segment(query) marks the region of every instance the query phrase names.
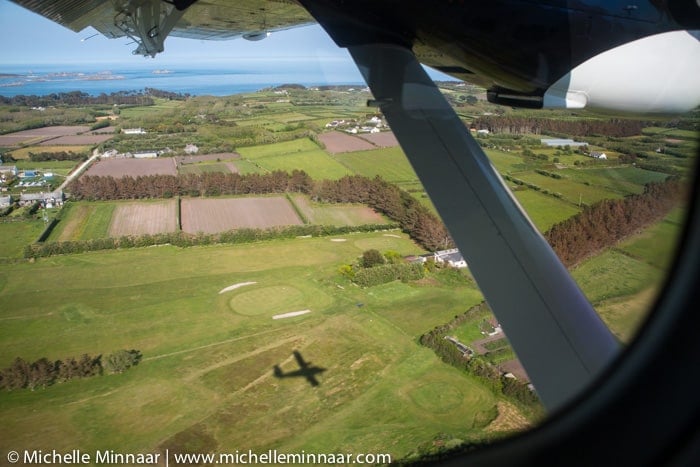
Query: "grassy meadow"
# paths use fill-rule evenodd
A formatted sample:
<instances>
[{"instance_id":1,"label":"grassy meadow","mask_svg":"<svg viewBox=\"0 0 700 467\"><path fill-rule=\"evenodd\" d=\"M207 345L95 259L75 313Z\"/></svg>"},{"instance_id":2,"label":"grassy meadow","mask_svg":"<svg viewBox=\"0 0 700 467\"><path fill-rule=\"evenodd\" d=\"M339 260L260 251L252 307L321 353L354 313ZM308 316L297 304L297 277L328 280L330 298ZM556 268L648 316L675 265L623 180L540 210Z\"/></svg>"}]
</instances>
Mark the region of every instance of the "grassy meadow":
<instances>
[{"instance_id":1,"label":"grassy meadow","mask_svg":"<svg viewBox=\"0 0 700 467\"><path fill-rule=\"evenodd\" d=\"M331 158L328 154L307 138L304 138L286 142L240 148L239 151L243 158L266 171L280 170L290 172L295 169L303 168L311 177L318 180L327 179L337 179L350 174L349 170ZM240 164L237 160L236 165Z\"/></svg>"},{"instance_id":2,"label":"grassy meadow","mask_svg":"<svg viewBox=\"0 0 700 467\"><path fill-rule=\"evenodd\" d=\"M394 183L409 182L414 182L418 180L416 175L401 148L397 147L386 148L339 154L332 157L354 173L361 174L366 176L372 178L378 175L386 180Z\"/></svg>"},{"instance_id":3,"label":"grassy meadow","mask_svg":"<svg viewBox=\"0 0 700 467\"><path fill-rule=\"evenodd\" d=\"M0 258L8 258L17 259L22 258L25 246L37 240L46 227L46 225L42 220L36 219L31 220L10 222L0 222L0 237L3 241L0 241Z\"/></svg>"},{"instance_id":4,"label":"grassy meadow","mask_svg":"<svg viewBox=\"0 0 700 467\"><path fill-rule=\"evenodd\" d=\"M107 354L119 348L139 349L144 357L140 365L121 375L109 375L55 385L43 390L0 392L1 440L14 449L117 449L122 452L147 452L185 444L225 451L230 445L245 449L320 452L356 451L388 452L400 458L441 432L458 439L476 439L496 416L499 398L472 377L440 363L434 353L417 345L416 337L479 301L480 294L471 283L453 286L392 283L370 289L355 288L338 276L338 265L352 261L368 247L389 248L402 254L421 253L414 243L403 236L376 233L348 235L342 238L297 239L240 246L216 246L182 249L166 246L55 257L12 266L11 273L2 273L0 299L5 305L0 312L0 362L7 366L18 355L28 359ZM308 362L326 368L316 389L299 378L274 379L271 368L277 364L285 371L297 369L291 351L298 350ZM311 314L273 321L272 315L310 308ZM221 294L225 287L244 282L256 282Z\"/></svg>"}]
</instances>

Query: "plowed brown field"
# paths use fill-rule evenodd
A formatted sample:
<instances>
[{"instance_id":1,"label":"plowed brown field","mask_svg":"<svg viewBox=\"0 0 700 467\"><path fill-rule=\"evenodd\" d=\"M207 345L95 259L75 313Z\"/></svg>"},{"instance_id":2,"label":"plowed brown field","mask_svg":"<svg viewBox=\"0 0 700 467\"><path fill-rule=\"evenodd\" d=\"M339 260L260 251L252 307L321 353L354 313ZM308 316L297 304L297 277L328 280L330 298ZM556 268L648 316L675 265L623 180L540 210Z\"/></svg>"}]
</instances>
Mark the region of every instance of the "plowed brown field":
<instances>
[{"instance_id":1,"label":"plowed brown field","mask_svg":"<svg viewBox=\"0 0 700 467\"><path fill-rule=\"evenodd\" d=\"M90 167L85 175L98 176L111 176L117 178L127 176L135 177L141 175L178 175L174 158L139 159L127 158L103 159Z\"/></svg>"},{"instance_id":2,"label":"plowed brown field","mask_svg":"<svg viewBox=\"0 0 700 467\"><path fill-rule=\"evenodd\" d=\"M285 197L263 197L257 198L181 199L181 213L182 231L189 233L213 233L242 228L267 228L288 225L298 225L303 223Z\"/></svg>"},{"instance_id":3,"label":"plowed brown field","mask_svg":"<svg viewBox=\"0 0 700 467\"><path fill-rule=\"evenodd\" d=\"M110 225L109 232L109 237L118 237L128 235L138 236L138 235L174 232L177 230L177 200L171 200L153 203L133 203L121 204L115 208Z\"/></svg>"}]
</instances>

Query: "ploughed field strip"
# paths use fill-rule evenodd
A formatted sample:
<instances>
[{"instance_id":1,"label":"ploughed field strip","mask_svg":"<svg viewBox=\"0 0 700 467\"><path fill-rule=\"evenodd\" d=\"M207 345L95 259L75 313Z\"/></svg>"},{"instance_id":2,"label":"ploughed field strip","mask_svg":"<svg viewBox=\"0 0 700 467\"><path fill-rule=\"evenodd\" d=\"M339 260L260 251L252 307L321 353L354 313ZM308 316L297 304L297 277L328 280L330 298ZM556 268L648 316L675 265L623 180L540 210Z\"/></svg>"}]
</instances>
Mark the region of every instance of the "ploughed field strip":
<instances>
[{"instance_id":1,"label":"ploughed field strip","mask_svg":"<svg viewBox=\"0 0 700 467\"><path fill-rule=\"evenodd\" d=\"M128 176L135 177L149 175L177 175L176 160L173 158L139 159L115 158L102 160L90 167L85 175L94 176L111 176L116 178Z\"/></svg>"},{"instance_id":2,"label":"ploughed field strip","mask_svg":"<svg viewBox=\"0 0 700 467\"><path fill-rule=\"evenodd\" d=\"M74 135L61 136L40 142L40 146L65 145L93 145L102 143L114 137L114 134L106 134L96 134Z\"/></svg>"},{"instance_id":3,"label":"ploughed field strip","mask_svg":"<svg viewBox=\"0 0 700 467\"><path fill-rule=\"evenodd\" d=\"M320 141L324 144L327 151L332 154L375 149L375 145L363 139L344 133L336 131L329 132L323 133L318 136Z\"/></svg>"},{"instance_id":4,"label":"ploughed field strip","mask_svg":"<svg viewBox=\"0 0 700 467\"><path fill-rule=\"evenodd\" d=\"M213 199L189 198L181 200L181 216L182 228L184 232L195 234L199 232L208 233L213 233L242 228L268 228L289 225L301 225L302 222L286 198L282 197L262 197L260 198L231 198Z\"/></svg>"},{"instance_id":5,"label":"ploughed field strip","mask_svg":"<svg viewBox=\"0 0 700 467\"><path fill-rule=\"evenodd\" d=\"M398 141L395 136L393 132L382 132L378 133L368 133L358 134L358 137L368 141L374 145L378 147L394 147L399 145Z\"/></svg>"},{"instance_id":6,"label":"ploughed field strip","mask_svg":"<svg viewBox=\"0 0 700 467\"><path fill-rule=\"evenodd\" d=\"M178 227L177 222L177 200L168 200L168 201L153 203L135 203L121 204L116 207L113 214L108 234L112 237L118 237L126 235L139 235L164 233L177 231Z\"/></svg>"},{"instance_id":7,"label":"ploughed field strip","mask_svg":"<svg viewBox=\"0 0 700 467\"><path fill-rule=\"evenodd\" d=\"M8 147L18 145L30 141L36 140L37 142L65 136L72 136L81 134L90 130L88 126L50 126L45 127L20 131L6 134L0 136L0 146Z\"/></svg>"}]
</instances>

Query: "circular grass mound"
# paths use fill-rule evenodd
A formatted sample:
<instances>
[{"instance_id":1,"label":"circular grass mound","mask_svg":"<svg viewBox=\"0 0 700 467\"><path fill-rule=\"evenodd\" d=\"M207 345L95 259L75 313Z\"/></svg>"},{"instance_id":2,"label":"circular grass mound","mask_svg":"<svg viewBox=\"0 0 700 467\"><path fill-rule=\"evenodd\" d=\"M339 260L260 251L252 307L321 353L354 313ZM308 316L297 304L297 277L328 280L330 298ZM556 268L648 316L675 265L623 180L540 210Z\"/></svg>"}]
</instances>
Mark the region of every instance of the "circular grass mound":
<instances>
[{"instance_id":1,"label":"circular grass mound","mask_svg":"<svg viewBox=\"0 0 700 467\"><path fill-rule=\"evenodd\" d=\"M410 399L418 406L422 409L433 413L442 414L447 413L458 408L462 405L464 398L460 389L452 385L435 382L431 382L419 386L413 389L409 393Z\"/></svg>"},{"instance_id":2,"label":"circular grass mound","mask_svg":"<svg viewBox=\"0 0 700 467\"><path fill-rule=\"evenodd\" d=\"M278 285L259 288L243 292L233 297L229 302L229 306L235 312L247 316L271 315L283 312L289 312L304 309L310 307L303 292L296 288L288 285Z\"/></svg>"}]
</instances>

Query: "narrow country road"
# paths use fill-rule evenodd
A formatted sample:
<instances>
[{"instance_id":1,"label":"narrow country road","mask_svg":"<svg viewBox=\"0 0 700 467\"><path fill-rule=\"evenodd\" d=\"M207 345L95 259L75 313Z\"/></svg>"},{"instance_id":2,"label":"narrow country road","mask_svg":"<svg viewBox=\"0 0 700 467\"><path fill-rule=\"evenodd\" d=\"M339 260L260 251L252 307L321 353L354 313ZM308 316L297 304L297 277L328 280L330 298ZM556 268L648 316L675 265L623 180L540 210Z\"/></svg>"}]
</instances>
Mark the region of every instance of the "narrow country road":
<instances>
[{"instance_id":1,"label":"narrow country road","mask_svg":"<svg viewBox=\"0 0 700 467\"><path fill-rule=\"evenodd\" d=\"M65 180L58 188L58 190L64 190L67 185L74 179L81 175L97 158L101 156L101 154L98 149L94 149L91 157L84 162L73 172L67 176Z\"/></svg>"}]
</instances>

